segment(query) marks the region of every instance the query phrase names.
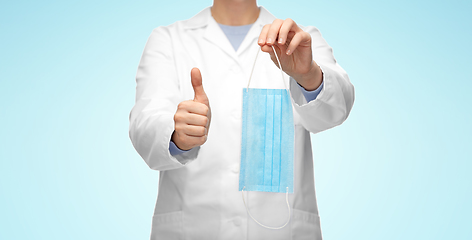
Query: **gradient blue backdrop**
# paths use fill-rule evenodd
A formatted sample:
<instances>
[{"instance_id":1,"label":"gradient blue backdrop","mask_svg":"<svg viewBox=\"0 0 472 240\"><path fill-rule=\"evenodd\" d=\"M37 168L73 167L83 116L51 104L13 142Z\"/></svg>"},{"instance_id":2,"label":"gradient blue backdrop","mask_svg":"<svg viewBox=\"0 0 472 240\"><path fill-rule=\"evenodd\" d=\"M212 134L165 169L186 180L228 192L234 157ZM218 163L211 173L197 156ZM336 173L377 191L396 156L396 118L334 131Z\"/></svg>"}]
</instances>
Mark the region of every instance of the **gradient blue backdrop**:
<instances>
[{"instance_id":1,"label":"gradient blue backdrop","mask_svg":"<svg viewBox=\"0 0 472 240\"><path fill-rule=\"evenodd\" d=\"M167 1L135 0L27 1L1 1L0 11L0 239L148 239L158 184L158 172L149 169L133 148L128 136L128 114L134 104L136 71L145 43L153 28L191 17L212 2L181 0ZM453 239L460 240L472 239L471 140L471 74L469 69L472 37L472 1L423 1L419 0L379 1L283 1L265 0L258 2L279 18L292 18L299 24L317 26L331 46L338 61L349 74L356 91L356 100L350 117L342 126L312 136L315 155L315 179L324 240Z\"/></svg>"}]
</instances>

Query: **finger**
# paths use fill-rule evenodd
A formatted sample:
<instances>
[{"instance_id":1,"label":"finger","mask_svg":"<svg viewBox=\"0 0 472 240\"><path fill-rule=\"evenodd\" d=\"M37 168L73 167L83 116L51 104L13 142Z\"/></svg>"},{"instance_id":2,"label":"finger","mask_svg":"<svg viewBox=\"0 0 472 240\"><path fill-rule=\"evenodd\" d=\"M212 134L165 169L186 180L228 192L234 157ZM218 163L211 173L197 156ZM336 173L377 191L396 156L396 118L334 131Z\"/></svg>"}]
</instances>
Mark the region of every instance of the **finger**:
<instances>
[{"instance_id":1,"label":"finger","mask_svg":"<svg viewBox=\"0 0 472 240\"><path fill-rule=\"evenodd\" d=\"M206 105L202 103L189 100L191 101L187 101L181 102L178 106L178 111L184 111L187 113L200 114L198 115L206 116L209 114L210 108Z\"/></svg>"},{"instance_id":2,"label":"finger","mask_svg":"<svg viewBox=\"0 0 472 240\"><path fill-rule=\"evenodd\" d=\"M209 112L210 112L210 108L205 104L197 102L193 102L196 104L193 104L186 109L189 113L197 114L203 116L208 116Z\"/></svg>"},{"instance_id":3,"label":"finger","mask_svg":"<svg viewBox=\"0 0 472 240\"><path fill-rule=\"evenodd\" d=\"M285 20L284 21L281 26L280 29L278 37L278 43L281 44L285 44L286 40L287 40L288 34L292 29L293 32L293 28L295 24L296 25L294 21L291 19L289 18Z\"/></svg>"},{"instance_id":4,"label":"finger","mask_svg":"<svg viewBox=\"0 0 472 240\"><path fill-rule=\"evenodd\" d=\"M261 47L261 51L268 53L272 55L273 54L273 50L271 46L267 45L265 45Z\"/></svg>"},{"instance_id":5,"label":"finger","mask_svg":"<svg viewBox=\"0 0 472 240\"><path fill-rule=\"evenodd\" d=\"M201 136L199 137L191 136L184 134L180 134L176 132L175 133L177 134L173 134L172 139L177 146L178 147L183 150L189 150L197 146L203 145L206 141L207 139L207 135Z\"/></svg>"},{"instance_id":6,"label":"finger","mask_svg":"<svg viewBox=\"0 0 472 240\"><path fill-rule=\"evenodd\" d=\"M183 130L182 132L188 136L199 137L201 137L207 135L207 128L203 126L186 125Z\"/></svg>"},{"instance_id":7,"label":"finger","mask_svg":"<svg viewBox=\"0 0 472 240\"><path fill-rule=\"evenodd\" d=\"M287 55L291 55L300 44L301 42L308 41L310 40L311 36L307 33L303 31L301 31L295 34L290 42L289 46L287 48L286 53Z\"/></svg>"},{"instance_id":8,"label":"finger","mask_svg":"<svg viewBox=\"0 0 472 240\"><path fill-rule=\"evenodd\" d=\"M288 35L287 36L286 42L284 43L289 44L291 40L291 38L292 40L295 34L295 32L293 31L289 31Z\"/></svg>"},{"instance_id":9,"label":"finger","mask_svg":"<svg viewBox=\"0 0 472 240\"><path fill-rule=\"evenodd\" d=\"M205 92L204 91L202 84L202 79L200 71L198 68L193 68L191 71L191 80L192 84L195 94L194 101L202 103L208 106L209 106L209 102Z\"/></svg>"},{"instance_id":10,"label":"finger","mask_svg":"<svg viewBox=\"0 0 472 240\"><path fill-rule=\"evenodd\" d=\"M186 144L191 146L191 148L202 145L206 142L207 138L207 135L202 136L198 137L182 134L181 138L182 142L185 142Z\"/></svg>"},{"instance_id":11,"label":"finger","mask_svg":"<svg viewBox=\"0 0 472 240\"><path fill-rule=\"evenodd\" d=\"M275 43L279 33L280 28L283 22L284 21L280 19L276 19L270 26L270 28L267 34L267 37L266 44L271 46Z\"/></svg>"},{"instance_id":12,"label":"finger","mask_svg":"<svg viewBox=\"0 0 472 240\"><path fill-rule=\"evenodd\" d=\"M208 127L209 125L210 119L209 117L198 114L190 113L185 110L178 110L174 116L174 121L176 124L182 124L200 126Z\"/></svg>"},{"instance_id":13,"label":"finger","mask_svg":"<svg viewBox=\"0 0 472 240\"><path fill-rule=\"evenodd\" d=\"M260 46L264 46L266 43L267 34L270 28L270 24L268 24L264 26L260 34L259 38L258 43Z\"/></svg>"},{"instance_id":14,"label":"finger","mask_svg":"<svg viewBox=\"0 0 472 240\"><path fill-rule=\"evenodd\" d=\"M208 117L197 114L190 114L192 113L188 114L183 122L184 122L188 125L200 126L204 127L208 127L209 121Z\"/></svg>"}]
</instances>

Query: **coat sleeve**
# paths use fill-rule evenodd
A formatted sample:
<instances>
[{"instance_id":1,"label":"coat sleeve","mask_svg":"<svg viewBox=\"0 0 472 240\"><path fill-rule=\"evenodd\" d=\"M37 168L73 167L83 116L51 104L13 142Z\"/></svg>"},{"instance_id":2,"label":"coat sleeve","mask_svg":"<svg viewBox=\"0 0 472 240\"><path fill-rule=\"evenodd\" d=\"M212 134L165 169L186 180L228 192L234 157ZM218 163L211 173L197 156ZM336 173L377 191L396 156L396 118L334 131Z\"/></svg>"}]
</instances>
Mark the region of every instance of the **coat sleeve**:
<instances>
[{"instance_id":1,"label":"coat sleeve","mask_svg":"<svg viewBox=\"0 0 472 240\"><path fill-rule=\"evenodd\" d=\"M323 131L341 124L346 120L352 108L354 101L354 87L351 83L347 74L337 63L333 55L332 49L323 38L317 28L313 27L308 27L303 29L312 35L312 45L313 57L315 61L320 67L323 73L323 80L324 84L323 88L316 99L307 103L299 88L293 84L297 84L295 80L291 77L291 91L294 110L298 113L302 125L310 132L315 133Z\"/></svg>"},{"instance_id":2,"label":"coat sleeve","mask_svg":"<svg viewBox=\"0 0 472 240\"><path fill-rule=\"evenodd\" d=\"M151 169L163 171L166 170L176 169L184 166L196 158L199 148L195 148L185 153L174 156L169 153L169 145L171 136L174 130L174 122L173 117L176 111L178 103L183 100L179 85L178 76L176 72L175 61L172 49L172 41L168 29L164 27L160 27L153 30L145 46L137 72L136 77L136 102L129 115L129 136L134 147L139 154Z\"/></svg>"}]
</instances>

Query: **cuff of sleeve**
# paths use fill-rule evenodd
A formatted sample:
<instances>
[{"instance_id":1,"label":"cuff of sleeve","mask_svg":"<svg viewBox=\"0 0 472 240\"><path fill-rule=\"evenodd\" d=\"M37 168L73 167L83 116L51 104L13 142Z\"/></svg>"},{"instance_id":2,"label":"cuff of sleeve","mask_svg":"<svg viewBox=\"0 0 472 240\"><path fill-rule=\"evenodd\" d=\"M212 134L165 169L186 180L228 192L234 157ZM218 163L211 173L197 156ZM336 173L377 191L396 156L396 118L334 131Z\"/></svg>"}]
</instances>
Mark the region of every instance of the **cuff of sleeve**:
<instances>
[{"instance_id":1,"label":"cuff of sleeve","mask_svg":"<svg viewBox=\"0 0 472 240\"><path fill-rule=\"evenodd\" d=\"M309 102L316 99L319 94L323 88L324 82L323 80L322 82L318 88L312 91L308 91L305 89L297 82L297 86L299 87L307 102Z\"/></svg>"},{"instance_id":2,"label":"cuff of sleeve","mask_svg":"<svg viewBox=\"0 0 472 240\"><path fill-rule=\"evenodd\" d=\"M320 105L323 102L327 101L331 96L332 82L331 78L333 77L331 72L330 72L329 68L322 66L324 65L319 65L323 73L322 83L315 91L319 90L319 91L315 99L311 99L310 102L304 94L304 92L310 92L312 91L307 91L297 83L297 81L291 77L290 85L292 90L293 90L292 95L292 100L294 104L296 111L305 111L301 109L316 107Z\"/></svg>"},{"instance_id":3,"label":"cuff of sleeve","mask_svg":"<svg viewBox=\"0 0 472 240\"><path fill-rule=\"evenodd\" d=\"M178 168L182 167L186 165L197 158L199 152L200 146L196 147L193 148L187 151L179 149L171 140L171 137L174 130L174 126L170 126L167 130L167 134L163 134L166 136L163 139L163 144L167 144L168 148L166 148L162 149L167 153L164 153L171 162L167 165L170 165L165 167L161 170L169 170ZM173 156L171 153L171 149L170 149L172 144L174 144L177 151L175 152L181 152Z\"/></svg>"},{"instance_id":4,"label":"cuff of sleeve","mask_svg":"<svg viewBox=\"0 0 472 240\"><path fill-rule=\"evenodd\" d=\"M169 144L169 151L172 156L173 156L184 153L189 151L191 150L182 150L176 146L174 142L171 140Z\"/></svg>"}]
</instances>

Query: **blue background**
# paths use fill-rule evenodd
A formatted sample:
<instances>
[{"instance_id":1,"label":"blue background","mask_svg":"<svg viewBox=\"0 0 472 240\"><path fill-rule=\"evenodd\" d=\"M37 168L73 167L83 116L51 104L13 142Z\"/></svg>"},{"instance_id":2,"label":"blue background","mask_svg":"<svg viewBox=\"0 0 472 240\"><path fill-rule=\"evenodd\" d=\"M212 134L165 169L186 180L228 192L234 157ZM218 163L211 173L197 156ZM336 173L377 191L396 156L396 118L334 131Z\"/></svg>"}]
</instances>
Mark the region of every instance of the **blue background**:
<instances>
[{"instance_id":1,"label":"blue background","mask_svg":"<svg viewBox=\"0 0 472 240\"><path fill-rule=\"evenodd\" d=\"M136 71L145 43L153 28L191 17L212 2L180 0L166 1L135 0L27 1L1 1L0 10L0 239L148 239L157 192L158 172L149 169L133 148L128 136L128 114L134 104ZM472 1L422 1L418 0L356 1L283 1L265 0L258 2L279 18L292 18L300 25L316 25L331 46L340 65L347 71L356 90L356 100L350 117L343 125L313 136L316 187L324 240L354 239L370 240L411 239L472 239L471 140L471 75L469 70L472 36Z\"/></svg>"}]
</instances>

